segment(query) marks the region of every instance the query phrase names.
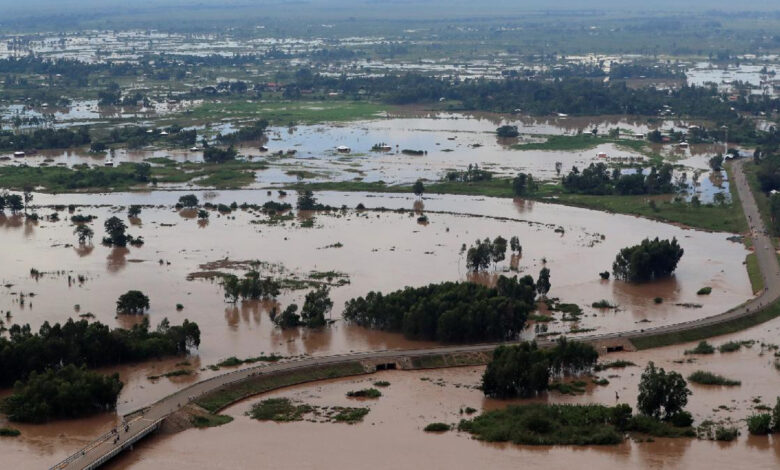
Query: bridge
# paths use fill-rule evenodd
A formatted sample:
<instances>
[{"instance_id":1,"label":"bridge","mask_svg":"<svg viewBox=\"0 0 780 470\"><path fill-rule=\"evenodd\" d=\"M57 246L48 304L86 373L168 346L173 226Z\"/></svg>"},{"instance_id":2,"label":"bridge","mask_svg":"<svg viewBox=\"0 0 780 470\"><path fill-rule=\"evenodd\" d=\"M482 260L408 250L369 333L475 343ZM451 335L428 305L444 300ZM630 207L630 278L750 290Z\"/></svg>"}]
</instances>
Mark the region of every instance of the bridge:
<instances>
[{"instance_id":1,"label":"bridge","mask_svg":"<svg viewBox=\"0 0 780 470\"><path fill-rule=\"evenodd\" d=\"M239 384L307 369L313 369L358 363L372 364L374 369L422 358L455 354L490 353L499 343L447 346L427 349L375 351L310 358L280 363L259 365L226 373L201 381L176 392L148 406L125 416L126 425L101 436L50 469L87 470L95 469L159 428L164 421L183 407L208 394ZM775 249L762 221L757 205L746 180L740 160L733 163L734 180L730 182L736 186L747 220L765 289L749 301L724 313L701 319L658 327L599 335L579 336L577 340L596 345L606 350L622 348L633 340L693 331L704 328L709 328L752 317L758 312L772 304L780 298L780 267ZM539 342L540 347L551 346L552 340Z\"/></svg>"}]
</instances>

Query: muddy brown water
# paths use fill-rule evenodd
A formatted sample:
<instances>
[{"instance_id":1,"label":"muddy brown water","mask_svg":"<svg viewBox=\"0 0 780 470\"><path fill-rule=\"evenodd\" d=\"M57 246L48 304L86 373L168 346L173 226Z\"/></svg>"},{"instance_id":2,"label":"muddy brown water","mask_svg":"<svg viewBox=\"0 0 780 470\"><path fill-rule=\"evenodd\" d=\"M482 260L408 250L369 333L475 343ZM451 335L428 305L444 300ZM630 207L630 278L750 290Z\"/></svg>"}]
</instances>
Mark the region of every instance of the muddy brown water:
<instances>
[{"instance_id":1,"label":"muddy brown water","mask_svg":"<svg viewBox=\"0 0 780 470\"><path fill-rule=\"evenodd\" d=\"M780 321L776 320L747 331L711 340L715 346L729 340L756 340L757 344L736 352L694 357L696 362L679 364L674 362L692 358L683 354L693 343L643 352L611 354L605 360L627 359L639 366L608 370L600 374L611 382L605 386L588 386L584 395L572 396L552 392L531 400L502 401L485 398L477 388L483 367L472 367L425 371L388 371L361 378L344 379L292 387L243 401L223 411L236 419L223 427L204 430L191 429L174 435L156 435L108 466L112 469L239 468L255 465L279 469L320 468L433 468L437 469L460 468L552 468L663 469L725 469L742 468L771 469L780 466L780 439L762 436L749 436L743 419L756 411L757 402L771 406L780 392L780 375L773 365L774 353L761 348L760 343L777 341L780 331ZM466 416L459 411L469 406L481 411L504 407L508 404L529 402L614 404L617 392L621 401L635 406L636 390L642 368L650 359L663 368L675 370L686 376L697 369L709 370L743 382L740 387L714 387L691 384L692 394L688 407L698 424L707 419L738 427L742 435L733 443L723 443L692 439L654 439L653 443L627 439L622 445L601 447L547 446L541 447L483 443L472 439L465 433L427 434L422 429L430 422L456 423ZM303 422L287 423L258 422L244 416L252 404L269 397L284 397L318 406L366 406L371 409L364 422L354 425ZM376 400L355 400L345 397L347 391L368 387L376 380L388 380L392 385L382 389L383 396Z\"/></svg>"},{"instance_id":2,"label":"muddy brown water","mask_svg":"<svg viewBox=\"0 0 780 470\"><path fill-rule=\"evenodd\" d=\"M320 202L333 205L404 208L404 213L349 212L344 216L316 214L314 228L250 224L253 219L264 219L242 211L219 218L215 212L206 226L170 207L182 193L159 191L100 195L35 195L37 204L96 203L107 207L79 207L79 213L99 216L92 225L98 235L92 246L78 247L67 212L61 212L62 221L30 223L11 216L0 217L0 230L6 249L0 279L0 301L0 310L12 312L11 323L29 323L35 328L45 321L56 322L90 312L100 321L114 327L129 327L141 317L114 314L116 297L130 289L141 289L151 297L150 322L155 325L166 316L174 324L186 318L199 322L203 344L187 366L178 358L110 369L118 371L126 385L119 399L118 413L124 413L150 403L190 383L218 373L200 369L233 355L244 358L272 352L286 356L337 354L350 351L421 347L432 343L411 341L394 334L372 331L338 322L324 331L276 330L268 316L271 302L225 303L220 285L207 279L186 280L189 274L200 271L203 264L221 260L261 260L303 277L312 270L346 272L351 283L332 289L333 319L339 319L345 300L375 290L384 291L442 281L466 279L465 261L458 254L461 245L477 238L519 235L524 250L517 264L521 272L536 276L545 257L552 274L552 295L585 306L586 315L576 326L606 332L661 325L713 315L750 297L750 286L742 263L747 252L740 244L727 241L727 234L693 231L637 218L524 201L454 196L427 198L421 202L408 195L319 193ZM22 469L56 461L109 428L116 418L113 413L87 419L36 426L20 426L24 435L14 440L0 439L0 453L14 455ZM637 242L647 235L678 238L686 251L674 279L643 286L601 281L596 273L607 268L619 248ZM132 203L165 207L146 207L128 231L147 240L143 247L111 248L98 244L103 220L112 215L127 219L119 206ZM257 191L196 193L208 201L263 203L269 197ZM277 302L282 308L291 302L301 303L306 290L284 291ZM150 380L146 377L180 368L194 369L190 376ZM619 311L596 311L588 305L603 298L619 304ZM426 213L431 221L427 226L418 225L414 211ZM697 289L710 284L714 292L708 297L695 296ZM686 302L702 303L702 309L688 309L673 305ZM551 324L551 330L569 331L569 323ZM651 300L659 294L667 300L659 306ZM29 274L32 267L43 273L37 280ZM19 301L19 292L27 293L23 307ZM38 208L40 215L50 214L51 208ZM509 267L509 258L498 266L500 270ZM325 248L340 241L342 248ZM180 312L174 308L178 302L185 306ZM553 231L562 225L564 234Z\"/></svg>"}]
</instances>

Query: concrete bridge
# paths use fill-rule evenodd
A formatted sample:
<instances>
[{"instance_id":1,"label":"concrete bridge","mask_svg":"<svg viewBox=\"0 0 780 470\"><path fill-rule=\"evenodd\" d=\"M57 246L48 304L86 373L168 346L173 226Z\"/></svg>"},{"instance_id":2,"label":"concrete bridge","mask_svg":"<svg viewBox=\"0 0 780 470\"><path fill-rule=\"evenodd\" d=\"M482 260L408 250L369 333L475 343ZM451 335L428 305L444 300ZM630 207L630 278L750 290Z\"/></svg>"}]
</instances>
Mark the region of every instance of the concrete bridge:
<instances>
[{"instance_id":1,"label":"concrete bridge","mask_svg":"<svg viewBox=\"0 0 780 470\"><path fill-rule=\"evenodd\" d=\"M187 387L147 407L125 416L127 426L105 434L50 469L90 470L100 466L160 427L164 420L185 406L208 394L243 383L307 370L359 363L363 366L363 373L385 368L423 368L413 365L424 363L426 358L445 357L449 355L488 354L501 343L448 346L438 348L409 350L375 351L319 357L281 363L261 365L238 370L210 378ZM600 335L578 336L576 340L592 344L603 352L630 348L634 340L695 331L752 318L761 310L769 306L780 298L780 271L776 251L766 231L755 201L746 181L741 160L733 163L734 179L731 183L736 185L744 212L747 218L765 289L748 302L721 314L697 320L659 327ZM553 342L548 340L539 342L540 347L549 347ZM436 363L427 367L440 367L459 364Z\"/></svg>"}]
</instances>

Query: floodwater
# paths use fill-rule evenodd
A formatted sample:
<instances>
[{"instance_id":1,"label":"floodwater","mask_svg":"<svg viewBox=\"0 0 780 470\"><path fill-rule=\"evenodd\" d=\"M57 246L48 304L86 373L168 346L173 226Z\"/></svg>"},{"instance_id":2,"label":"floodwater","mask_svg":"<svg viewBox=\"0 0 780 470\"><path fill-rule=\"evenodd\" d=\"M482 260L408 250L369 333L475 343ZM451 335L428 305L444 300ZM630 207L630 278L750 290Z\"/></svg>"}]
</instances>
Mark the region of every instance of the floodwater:
<instances>
[{"instance_id":1,"label":"floodwater","mask_svg":"<svg viewBox=\"0 0 780 470\"><path fill-rule=\"evenodd\" d=\"M467 279L464 258L458 254L461 246L479 238L518 235L523 246L523 256L515 262L521 274L537 275L545 257L552 274L552 296L581 305L586 313L579 323L549 322L549 331L567 332L574 327L600 333L668 324L716 314L751 297L750 285L742 263L747 253L743 246L726 240L728 234L699 232L637 218L527 201L456 196L437 196L418 201L411 195L318 192L320 202L334 206L402 208L405 212L348 211L344 216L314 214L314 228L301 228L297 217L285 226L249 223L267 217L238 210L229 216L213 214L207 224L200 223L188 212L178 212L171 207L184 192L159 191L137 193L34 195L40 216L51 214L53 204L102 204L77 208L78 213L95 215L96 239L92 246L78 247L67 210L60 213L61 221L28 223L18 217L0 216L0 229L7 253L0 274L0 288L0 311L13 313L9 323L30 323L35 330L43 321L58 322L91 312L97 320L114 327L129 327L141 318L114 314L116 297L130 289L139 289L150 295L152 326L166 317L175 324L186 318L199 323L203 340L197 355L186 359L191 366L180 365L183 357L116 368L125 383L118 405L119 414L142 407L192 382L217 373L204 368L232 355L240 358L275 353L290 357L331 354L363 350L423 347L431 343L406 340L399 335L367 330L338 321L324 331L276 330L267 314L274 305L283 308L291 302L302 303L306 290L284 291L277 302L225 302L218 283L200 277L189 281L187 275L214 268L212 262L261 260L274 275L307 279L309 272L339 271L350 283L332 288L333 318L339 319L345 300L375 290L387 291L434 282ZM608 269L617 251L648 236L677 237L686 252L673 279L641 286L599 279L597 272ZM0 448L24 462L28 459L49 463L78 448L88 438L108 430L115 417L113 413L88 419L37 426L22 426L22 438L0 440ZM126 219L123 205L145 204L139 220L129 221L129 233L145 238L145 246L116 249L99 245L103 221L112 214ZM202 201L262 203L279 197L256 191L195 192ZM146 378L184 367L195 371L189 376L151 380ZM618 310L601 311L588 307L602 298L620 305ZM696 296L696 290L706 285L714 287L711 296ZM418 212L428 214L429 225L417 224ZM504 272L512 263L509 257L497 267ZM699 303L702 308L683 308L677 303ZM36 279L29 274L32 267L44 274ZM666 299L662 305L653 304L655 295ZM223 271L241 273L224 262ZM184 304L183 311L175 311L176 303ZM293 191L284 199L295 202ZM18 293L26 293L23 306ZM490 283L491 275L478 278Z\"/></svg>"},{"instance_id":2,"label":"floodwater","mask_svg":"<svg viewBox=\"0 0 780 470\"><path fill-rule=\"evenodd\" d=\"M478 389L483 367L422 371L385 371L366 377L336 380L287 388L240 402L224 411L236 420L221 427L204 430L192 429L173 435L156 435L110 464L109 469L242 468L257 464L280 469L395 468L517 468L519 461L526 468L568 468L576 461L575 468L634 469L728 469L738 468L771 469L780 466L780 439L763 436L749 436L743 419L755 412L758 404L773 406L780 389L780 375L773 365L774 355L760 347L760 342L776 341L780 332L780 321L776 320L759 327L712 341L716 345L729 340L758 340L756 344L736 352L696 357L693 363L678 364L690 344L637 353L610 354L605 360L627 359L639 366L605 371L610 383L605 386L589 385L583 395L571 396L552 392L531 400L500 401L485 398ZM733 443L723 443L692 439L656 439L649 443L629 439L617 446L561 447L541 447L483 443L470 438L467 433L451 432L440 434L425 433L422 429L431 422L456 423L465 416L459 411L469 406L481 411L505 407L507 403L535 401L555 403L591 403L616 404L615 396L634 407L641 370L650 359L665 369L678 371L685 376L698 369L709 370L743 382L740 387L715 387L690 384L693 393L688 404L697 424L707 419L739 427L742 435ZM319 406L367 406L371 410L362 423L351 425L306 422L280 423L254 421L245 415L253 403L270 397L282 397ZM380 399L356 401L345 397L347 391L368 387L377 379L391 382Z\"/></svg>"},{"instance_id":3,"label":"floodwater","mask_svg":"<svg viewBox=\"0 0 780 470\"><path fill-rule=\"evenodd\" d=\"M687 127L687 122L663 121L651 125L640 119L633 120L623 116L592 118L535 118L523 116L510 117L487 114L472 115L444 113L415 116L409 116L341 124L326 124L299 126L294 128L271 128L264 142L247 142L238 147L239 152L250 159L267 161L270 169L256 172L255 188L298 181L295 171L304 171L306 181L348 181L355 180L393 184L413 182L420 178L436 181L442 179L450 170L463 170L475 164L500 176L513 176L520 172L531 172L536 178L548 180L556 177L555 164L560 161L565 175L574 165L582 168L596 161L604 161L598 154L606 154L608 162L641 162L646 159L641 153L607 143L585 150L515 150L510 146L520 143L542 142L545 135L573 134L597 128L604 134L609 128L617 127L632 132L643 132L656 127L681 129ZM10 152L0 164L57 165L72 166L78 164L102 165L105 157L88 153L83 149L42 151L22 158L13 158ZM202 162L202 152L185 149L118 149L113 158L114 163L139 162L152 158L169 158L176 161ZM666 154L670 160L680 161L692 169L706 170L711 147L697 147L683 150L670 145L653 147L654 151ZM503 124L517 125L522 135L516 139L498 139L494 129ZM421 150L428 152L423 156L410 156L402 153L403 149ZM371 151L373 146L381 143L389 145L391 150L383 152ZM295 150L295 155L280 158L273 155L279 151L285 152ZM335 151L338 146L350 147L351 153L345 154ZM261 143L270 148L266 153L259 150Z\"/></svg>"}]
</instances>

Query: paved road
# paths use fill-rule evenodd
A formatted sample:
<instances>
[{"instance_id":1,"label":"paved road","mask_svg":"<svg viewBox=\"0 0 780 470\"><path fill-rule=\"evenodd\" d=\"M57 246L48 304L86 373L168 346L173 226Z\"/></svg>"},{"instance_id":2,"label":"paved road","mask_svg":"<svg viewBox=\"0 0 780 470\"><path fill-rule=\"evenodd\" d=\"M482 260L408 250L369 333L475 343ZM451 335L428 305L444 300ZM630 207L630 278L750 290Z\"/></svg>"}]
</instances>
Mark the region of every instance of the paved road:
<instances>
[{"instance_id":1,"label":"paved road","mask_svg":"<svg viewBox=\"0 0 780 470\"><path fill-rule=\"evenodd\" d=\"M283 363L256 366L227 373L199 382L155 403L143 412L137 414L127 424L127 431L120 427L117 434L106 434L64 461L56 465L51 469L91 469L120 449L130 445L147 434L156 424L200 396L232 383L265 373L363 360L379 361L383 359L392 360L429 355L491 351L498 344L480 344L482 345L455 346L427 349L395 351L379 351L311 358ZM775 250L765 229L754 198L749 188L742 169L743 161L735 161L733 165L734 183L738 191L744 211L749 221L750 230L764 283L767 288L745 304L722 314L698 320L648 329L635 330L619 333L578 337L579 341L596 342L622 341L664 333L680 332L704 326L714 325L750 314L780 298L780 269Z\"/></svg>"}]
</instances>

